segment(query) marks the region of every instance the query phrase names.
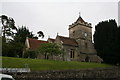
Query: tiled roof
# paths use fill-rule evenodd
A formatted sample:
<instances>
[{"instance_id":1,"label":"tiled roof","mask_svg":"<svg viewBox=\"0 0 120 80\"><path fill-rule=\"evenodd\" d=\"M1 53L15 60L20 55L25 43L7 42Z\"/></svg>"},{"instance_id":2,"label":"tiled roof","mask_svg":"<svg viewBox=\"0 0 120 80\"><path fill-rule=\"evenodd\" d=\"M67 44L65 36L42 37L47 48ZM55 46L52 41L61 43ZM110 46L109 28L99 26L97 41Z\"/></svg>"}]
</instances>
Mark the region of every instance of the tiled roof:
<instances>
[{"instance_id":1,"label":"tiled roof","mask_svg":"<svg viewBox=\"0 0 120 80\"><path fill-rule=\"evenodd\" d=\"M49 38L48 37L48 42L49 40L52 41L54 44L55 39Z\"/></svg>"},{"instance_id":2,"label":"tiled roof","mask_svg":"<svg viewBox=\"0 0 120 80\"><path fill-rule=\"evenodd\" d=\"M79 17L76 22L80 21L81 22L86 22L81 18L83 17Z\"/></svg>"},{"instance_id":3,"label":"tiled roof","mask_svg":"<svg viewBox=\"0 0 120 80\"><path fill-rule=\"evenodd\" d=\"M40 40L29 38L28 38L30 49L34 50L38 48L40 45L40 44L45 43L49 43L46 41Z\"/></svg>"},{"instance_id":4,"label":"tiled roof","mask_svg":"<svg viewBox=\"0 0 120 80\"><path fill-rule=\"evenodd\" d=\"M58 36L63 43L63 44L67 45L78 46L78 44L75 39L70 38L68 37Z\"/></svg>"}]
</instances>

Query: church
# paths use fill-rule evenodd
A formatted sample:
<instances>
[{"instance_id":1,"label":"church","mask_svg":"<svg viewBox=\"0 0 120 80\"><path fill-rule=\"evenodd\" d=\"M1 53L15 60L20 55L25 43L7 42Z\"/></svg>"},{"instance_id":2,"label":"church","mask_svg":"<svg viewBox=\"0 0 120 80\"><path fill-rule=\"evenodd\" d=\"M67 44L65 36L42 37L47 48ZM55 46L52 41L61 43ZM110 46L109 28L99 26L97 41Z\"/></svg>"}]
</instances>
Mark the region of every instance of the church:
<instances>
[{"instance_id":1,"label":"church","mask_svg":"<svg viewBox=\"0 0 120 80\"><path fill-rule=\"evenodd\" d=\"M57 60L72 61L88 62L96 62L101 63L103 61L98 55L97 57L97 53L94 47L94 44L92 42L92 28L91 23L85 22L80 15L77 20L73 23L71 25L70 24L68 29L69 31L69 37L61 36L62 35L57 35L55 39L50 38L49 37L47 41L38 40L29 38L27 38L25 43L27 51L28 50L34 50L39 47L40 44L45 43L55 43L61 46L61 47L64 52L64 54L62 55L54 56L54 58L52 59ZM49 59L52 57L48 56L46 58L46 55L39 55L38 58L43 59L45 58Z\"/></svg>"}]
</instances>

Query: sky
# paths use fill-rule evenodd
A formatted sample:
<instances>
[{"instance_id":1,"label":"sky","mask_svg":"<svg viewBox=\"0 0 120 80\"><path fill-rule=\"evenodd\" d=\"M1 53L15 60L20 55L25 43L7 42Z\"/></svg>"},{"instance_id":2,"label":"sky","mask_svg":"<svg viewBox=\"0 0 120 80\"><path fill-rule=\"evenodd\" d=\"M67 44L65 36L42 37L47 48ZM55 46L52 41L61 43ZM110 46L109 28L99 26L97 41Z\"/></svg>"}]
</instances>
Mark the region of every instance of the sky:
<instances>
[{"instance_id":1,"label":"sky","mask_svg":"<svg viewBox=\"0 0 120 80\"><path fill-rule=\"evenodd\" d=\"M120 0L118 3L118 25L120 25Z\"/></svg>"},{"instance_id":2,"label":"sky","mask_svg":"<svg viewBox=\"0 0 120 80\"><path fill-rule=\"evenodd\" d=\"M99 22L111 19L115 19L118 24L118 1L97 1L90 1L92 2L84 1L63 1L35 1L19 1L20 2L14 1L8 1L6 0L2 2L1 1L0 6L1 6L0 13L2 13L2 15L7 15L8 17L12 17L15 21L15 25L21 27L22 25L27 27L31 30L29 31L33 31L34 34L37 34L38 31L43 31L45 35L44 39L38 38L42 40L47 40L48 37L55 38L58 32L59 35L68 37L69 36L69 32L68 30L69 26L77 20L79 16L79 12L80 12L80 16L87 22L92 24L93 29L92 30L93 35L94 33L95 27Z\"/></svg>"}]
</instances>

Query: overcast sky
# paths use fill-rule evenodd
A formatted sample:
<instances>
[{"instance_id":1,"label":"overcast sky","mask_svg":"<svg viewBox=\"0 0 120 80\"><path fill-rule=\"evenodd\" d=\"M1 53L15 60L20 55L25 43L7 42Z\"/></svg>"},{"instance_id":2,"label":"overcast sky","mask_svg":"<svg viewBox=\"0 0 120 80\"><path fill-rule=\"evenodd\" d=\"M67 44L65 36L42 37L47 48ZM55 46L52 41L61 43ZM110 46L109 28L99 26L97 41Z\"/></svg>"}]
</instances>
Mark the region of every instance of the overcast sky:
<instances>
[{"instance_id":1,"label":"overcast sky","mask_svg":"<svg viewBox=\"0 0 120 80\"><path fill-rule=\"evenodd\" d=\"M98 22L111 19L115 19L118 23L118 2L86 2L88 1L84 2L78 1L77 2L71 1L73 2L68 1L64 2L65 1L57 2L37 2L31 1L33 2L2 2L2 14L6 15L9 17L15 18L14 19L17 27L19 26L21 27L22 25L26 26L31 30L29 31L33 31L34 34L38 33L36 32L41 30L44 32L45 36L44 40L47 40L48 36L52 37L50 38L55 38L58 32L60 36L67 36L68 38L69 34L68 27L74 22L76 21L79 15L79 11L81 14L81 16L86 22L91 23L92 23L93 31L94 34L94 28L97 23L98 25Z\"/></svg>"}]
</instances>

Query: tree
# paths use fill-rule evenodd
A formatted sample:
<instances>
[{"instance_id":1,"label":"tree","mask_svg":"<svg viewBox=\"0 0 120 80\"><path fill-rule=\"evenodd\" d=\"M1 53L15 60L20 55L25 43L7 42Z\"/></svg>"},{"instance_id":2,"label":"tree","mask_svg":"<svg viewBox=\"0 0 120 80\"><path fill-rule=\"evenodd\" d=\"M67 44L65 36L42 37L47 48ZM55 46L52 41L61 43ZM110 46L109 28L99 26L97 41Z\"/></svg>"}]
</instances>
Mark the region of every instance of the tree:
<instances>
[{"instance_id":1,"label":"tree","mask_svg":"<svg viewBox=\"0 0 120 80\"><path fill-rule=\"evenodd\" d=\"M6 42L2 42L2 56L15 57L22 57L23 47L24 49L24 44L19 43L21 42L17 42L15 43L16 42L12 42L6 43Z\"/></svg>"},{"instance_id":2,"label":"tree","mask_svg":"<svg viewBox=\"0 0 120 80\"><path fill-rule=\"evenodd\" d=\"M118 36L119 34L120 35L119 33L118 35L118 30L117 24L115 20L110 20L108 21L103 21L96 25L95 28L94 39L95 49L97 50L97 54L103 59L105 63L114 64L120 63L119 61L120 53L118 50L119 50L118 46L119 44L120 45L119 43L118 45Z\"/></svg>"},{"instance_id":3,"label":"tree","mask_svg":"<svg viewBox=\"0 0 120 80\"><path fill-rule=\"evenodd\" d=\"M44 33L42 31L38 31L37 33L39 38L40 37L44 38Z\"/></svg>"},{"instance_id":4,"label":"tree","mask_svg":"<svg viewBox=\"0 0 120 80\"><path fill-rule=\"evenodd\" d=\"M40 37L44 38L44 35L42 31L40 31L36 34L39 34L38 38L36 35L31 32L30 31L27 27L26 29L26 26L21 26L23 27L19 27L17 30L17 33L15 34L14 41L19 42L25 43L26 37L31 38L38 39L39 36Z\"/></svg>"},{"instance_id":5,"label":"tree","mask_svg":"<svg viewBox=\"0 0 120 80\"><path fill-rule=\"evenodd\" d=\"M5 40L6 42L7 38L9 41L8 37L13 37L14 36L14 32L11 30L17 30L17 28L15 26L15 22L13 18L9 17L5 16L7 15L4 15L0 16L0 18L2 23L2 27L3 37Z\"/></svg>"},{"instance_id":6,"label":"tree","mask_svg":"<svg viewBox=\"0 0 120 80\"><path fill-rule=\"evenodd\" d=\"M120 26L118 27L117 36L117 44L116 42L117 46L117 54L119 58L120 58ZM120 66L120 59L119 60L118 58L119 64Z\"/></svg>"},{"instance_id":7,"label":"tree","mask_svg":"<svg viewBox=\"0 0 120 80\"><path fill-rule=\"evenodd\" d=\"M16 48L14 49L15 51L14 52L16 52L18 54L19 57L23 57L23 52L25 47L25 40L26 40L26 37L29 37L29 38L35 38L38 39L38 37L34 36L34 34L32 32L30 32L28 28L26 28L26 26L22 26L22 27L20 27L17 29L17 33L15 33L14 40L12 41L12 45L16 46ZM19 46L19 48L17 48ZM16 51L17 51L17 52ZM31 57L31 56L30 56Z\"/></svg>"},{"instance_id":8,"label":"tree","mask_svg":"<svg viewBox=\"0 0 120 80\"><path fill-rule=\"evenodd\" d=\"M14 19L10 17L8 17L5 15L1 15L0 17L2 25L2 43L3 41L2 46L2 54L3 56L16 57L22 57L24 48L26 47L24 46L25 44L26 37L38 39L38 38L37 36L32 33L34 32L29 32L31 31L27 28L26 27L26 26L19 27L18 29L16 28ZM43 39L44 35L42 31L41 31L38 32L39 36L40 37L42 37ZM0 36L1 38L1 34ZM14 30L16 31L13 31Z\"/></svg>"},{"instance_id":9,"label":"tree","mask_svg":"<svg viewBox=\"0 0 120 80\"><path fill-rule=\"evenodd\" d=\"M2 37L0 35L0 56L2 56Z\"/></svg>"},{"instance_id":10,"label":"tree","mask_svg":"<svg viewBox=\"0 0 120 80\"><path fill-rule=\"evenodd\" d=\"M19 27L17 30L17 33L15 34L14 41L17 42L22 42L24 45L26 38L26 37L33 38L39 39L37 38L39 37L33 36L35 35L31 32L30 32L28 28L25 27L27 26L21 26L23 27Z\"/></svg>"},{"instance_id":11,"label":"tree","mask_svg":"<svg viewBox=\"0 0 120 80\"><path fill-rule=\"evenodd\" d=\"M52 43L43 43L43 45L42 43L38 49L38 53L42 54L45 55L45 58L47 54L47 56L51 55L53 58L53 55L58 55L62 53L63 53L63 52L60 47L61 46L56 45L58 44ZM39 55L40 54L38 54L38 55Z\"/></svg>"},{"instance_id":12,"label":"tree","mask_svg":"<svg viewBox=\"0 0 120 80\"><path fill-rule=\"evenodd\" d=\"M17 28L15 26L15 22L13 18L8 17L5 15L1 15L0 18L2 25L2 55L5 56L12 56L10 57L16 56L16 53L14 53L14 49L17 47L13 47L13 45L11 43L12 38L14 37L14 33L13 30L17 30Z\"/></svg>"}]
</instances>

